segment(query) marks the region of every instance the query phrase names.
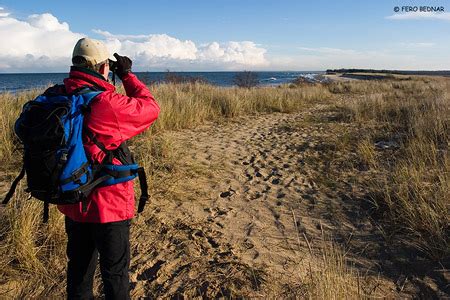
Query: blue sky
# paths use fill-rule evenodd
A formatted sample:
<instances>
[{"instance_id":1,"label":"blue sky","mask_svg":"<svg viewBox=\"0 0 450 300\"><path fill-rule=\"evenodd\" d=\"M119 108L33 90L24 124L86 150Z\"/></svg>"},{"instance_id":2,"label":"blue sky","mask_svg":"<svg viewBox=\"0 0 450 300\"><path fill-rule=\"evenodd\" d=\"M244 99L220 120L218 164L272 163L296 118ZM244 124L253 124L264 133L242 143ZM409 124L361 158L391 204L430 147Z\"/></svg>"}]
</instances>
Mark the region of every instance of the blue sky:
<instances>
[{"instance_id":1,"label":"blue sky","mask_svg":"<svg viewBox=\"0 0 450 300\"><path fill-rule=\"evenodd\" d=\"M135 59L137 68L144 70L163 70L167 68L178 70L226 70L237 69L274 70L322 70L327 68L350 67L401 69L450 69L450 2L435 0L414 1L410 0L376 1L268 1L264 0L192 1L135 1L131 3L108 1L21 1L0 0L0 15L5 19L13 19L8 22L0 18L0 38L7 41L11 39L10 45L20 45L15 52L0 45L0 72L17 71L53 71L61 69L70 58L71 46L79 36L90 36L104 41L112 51L121 51ZM445 13L402 12L403 6L421 6L444 7ZM47 53L44 45L38 45L39 51L32 49L43 35L47 44L63 43ZM37 41L30 43L30 32L34 32ZM18 32L24 41L7 33ZM92 13L88 17L82 13L88 10ZM393 12L397 5L402 11ZM27 29L31 23L32 30ZM21 43L30 45L25 47Z\"/></svg>"}]
</instances>

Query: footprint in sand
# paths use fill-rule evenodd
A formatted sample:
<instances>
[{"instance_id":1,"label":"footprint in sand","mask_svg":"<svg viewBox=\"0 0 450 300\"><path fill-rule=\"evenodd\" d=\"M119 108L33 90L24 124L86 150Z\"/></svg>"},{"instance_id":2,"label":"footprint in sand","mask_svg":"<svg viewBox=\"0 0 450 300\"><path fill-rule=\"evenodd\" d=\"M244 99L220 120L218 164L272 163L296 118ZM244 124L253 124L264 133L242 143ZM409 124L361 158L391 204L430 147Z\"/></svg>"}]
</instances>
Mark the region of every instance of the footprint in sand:
<instances>
[{"instance_id":1,"label":"footprint in sand","mask_svg":"<svg viewBox=\"0 0 450 300\"><path fill-rule=\"evenodd\" d=\"M150 268L146 269L137 276L137 280L141 280L152 281L157 278L157 273L166 262L162 260L159 260L155 262Z\"/></svg>"},{"instance_id":2,"label":"footprint in sand","mask_svg":"<svg viewBox=\"0 0 450 300\"><path fill-rule=\"evenodd\" d=\"M243 243L242 242L242 246L246 249L250 249L254 248L254 244L248 239L245 239Z\"/></svg>"},{"instance_id":3,"label":"footprint in sand","mask_svg":"<svg viewBox=\"0 0 450 300\"><path fill-rule=\"evenodd\" d=\"M252 200L254 200L258 199L262 197L262 194L259 192L255 192L251 197Z\"/></svg>"},{"instance_id":4,"label":"footprint in sand","mask_svg":"<svg viewBox=\"0 0 450 300\"><path fill-rule=\"evenodd\" d=\"M248 223L245 227L246 236L250 236L253 229L255 225L253 222L249 222L251 223Z\"/></svg>"},{"instance_id":5,"label":"footprint in sand","mask_svg":"<svg viewBox=\"0 0 450 300\"><path fill-rule=\"evenodd\" d=\"M214 218L221 216L224 216L228 215L228 211L226 209L222 209L217 207L213 208L212 209L211 216ZM229 210L231 210L230 208Z\"/></svg>"},{"instance_id":6,"label":"footprint in sand","mask_svg":"<svg viewBox=\"0 0 450 300\"><path fill-rule=\"evenodd\" d=\"M285 197L286 195L286 194L280 191L277 193L277 199L281 199Z\"/></svg>"},{"instance_id":7,"label":"footprint in sand","mask_svg":"<svg viewBox=\"0 0 450 300\"><path fill-rule=\"evenodd\" d=\"M268 193L271 189L272 188L268 185L265 185L264 190L261 192L266 193Z\"/></svg>"},{"instance_id":8,"label":"footprint in sand","mask_svg":"<svg viewBox=\"0 0 450 300\"><path fill-rule=\"evenodd\" d=\"M272 184L276 185L280 184L281 180L278 178L276 178L272 180Z\"/></svg>"},{"instance_id":9,"label":"footprint in sand","mask_svg":"<svg viewBox=\"0 0 450 300\"><path fill-rule=\"evenodd\" d=\"M228 191L221 192L220 195L221 198L226 198L230 197L236 193L236 191L230 188Z\"/></svg>"},{"instance_id":10,"label":"footprint in sand","mask_svg":"<svg viewBox=\"0 0 450 300\"><path fill-rule=\"evenodd\" d=\"M247 172L245 172L245 176L247 177L247 181L251 181L253 178L254 177Z\"/></svg>"}]
</instances>

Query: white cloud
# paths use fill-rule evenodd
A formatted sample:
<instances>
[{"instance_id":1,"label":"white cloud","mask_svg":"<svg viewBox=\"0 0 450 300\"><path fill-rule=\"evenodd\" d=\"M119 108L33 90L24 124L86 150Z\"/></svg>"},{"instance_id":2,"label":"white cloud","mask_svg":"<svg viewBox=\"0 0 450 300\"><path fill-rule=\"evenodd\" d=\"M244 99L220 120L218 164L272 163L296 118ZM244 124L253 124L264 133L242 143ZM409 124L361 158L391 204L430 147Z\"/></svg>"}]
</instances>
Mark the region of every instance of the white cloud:
<instances>
[{"instance_id":1,"label":"white cloud","mask_svg":"<svg viewBox=\"0 0 450 300\"><path fill-rule=\"evenodd\" d=\"M215 68L222 69L237 69L268 66L268 62L265 57L266 50L260 47L253 42L249 41L244 41L238 42L232 41L224 43L213 42L204 44L197 46L193 41L187 40L183 41L164 34L138 35L117 35L97 29L94 32L103 36L106 40L106 44L112 52L122 53L136 60L139 66L145 69L154 67L159 68L164 65L168 67L172 66L199 70Z\"/></svg>"},{"instance_id":2,"label":"white cloud","mask_svg":"<svg viewBox=\"0 0 450 300\"><path fill-rule=\"evenodd\" d=\"M105 38L123 40L128 40L137 42L141 42L147 40L149 36L150 35L132 35L114 34L110 33L110 32L98 29L97 29L92 30L92 31L105 37Z\"/></svg>"},{"instance_id":3,"label":"white cloud","mask_svg":"<svg viewBox=\"0 0 450 300\"><path fill-rule=\"evenodd\" d=\"M0 18L0 56L1 66L0 71L6 72L11 71L28 71L65 70L61 67L70 64L70 57L73 47L77 40L83 37L82 34L71 32L67 23L61 23L53 16L49 14L44 14L40 15L32 15L25 22L9 16Z\"/></svg>"},{"instance_id":4,"label":"white cloud","mask_svg":"<svg viewBox=\"0 0 450 300\"><path fill-rule=\"evenodd\" d=\"M0 18L9 16L11 14L7 12L5 12L3 7L0 7Z\"/></svg>"},{"instance_id":5,"label":"white cloud","mask_svg":"<svg viewBox=\"0 0 450 300\"><path fill-rule=\"evenodd\" d=\"M130 35L114 35L106 31L98 30L93 31L107 38L105 42L110 51L121 53L130 57L133 58L141 57L147 60L153 58L162 58L180 60L187 60L196 59L198 50L194 42L188 40L184 41L174 38L165 34L143 35L136 36Z\"/></svg>"},{"instance_id":6,"label":"white cloud","mask_svg":"<svg viewBox=\"0 0 450 300\"><path fill-rule=\"evenodd\" d=\"M422 48L430 48L435 46L435 43L427 42L403 42L398 44L402 47L415 49Z\"/></svg>"},{"instance_id":7,"label":"white cloud","mask_svg":"<svg viewBox=\"0 0 450 300\"><path fill-rule=\"evenodd\" d=\"M450 13L446 12L408 12L410 13L405 13L390 15L392 16L387 16L386 19L397 20L439 20L450 21Z\"/></svg>"},{"instance_id":8,"label":"white cloud","mask_svg":"<svg viewBox=\"0 0 450 300\"><path fill-rule=\"evenodd\" d=\"M215 69L226 70L259 68L269 65L265 57L266 50L250 41L220 43L216 42L199 45L190 40L181 40L166 34L132 35L120 35L101 30L94 30L95 33L101 36L111 53L117 52L130 57L134 62L135 70L164 70L168 68L175 70L211 70ZM31 15L23 21L11 16L0 6L0 72L17 72L24 71L29 72L66 71L71 63L71 54L76 41L86 35L71 31L68 23L59 21L56 17L49 13Z\"/></svg>"},{"instance_id":9,"label":"white cloud","mask_svg":"<svg viewBox=\"0 0 450 300\"><path fill-rule=\"evenodd\" d=\"M336 55L350 55L357 54L357 51L350 49L344 49L325 47L314 48L302 47L298 47L299 50L316 54L319 53L323 54Z\"/></svg>"},{"instance_id":10,"label":"white cloud","mask_svg":"<svg viewBox=\"0 0 450 300\"><path fill-rule=\"evenodd\" d=\"M57 18L52 15L48 13L43 13L45 14L34 14L29 16L27 20L30 25L37 28L47 31L59 31L57 30L69 31L69 26L66 22L60 23Z\"/></svg>"},{"instance_id":11,"label":"white cloud","mask_svg":"<svg viewBox=\"0 0 450 300\"><path fill-rule=\"evenodd\" d=\"M311 70L309 71L319 70L341 68L362 68L385 69L393 69L416 70L424 69L429 70L440 70L450 68L450 60L445 58L440 54L434 55L418 56L417 53L409 52L405 52L402 48L394 47L390 49L380 50L361 50L324 47L313 48L309 47L297 47L298 52L289 56L278 56L268 57L271 63L270 69L277 70Z\"/></svg>"}]
</instances>

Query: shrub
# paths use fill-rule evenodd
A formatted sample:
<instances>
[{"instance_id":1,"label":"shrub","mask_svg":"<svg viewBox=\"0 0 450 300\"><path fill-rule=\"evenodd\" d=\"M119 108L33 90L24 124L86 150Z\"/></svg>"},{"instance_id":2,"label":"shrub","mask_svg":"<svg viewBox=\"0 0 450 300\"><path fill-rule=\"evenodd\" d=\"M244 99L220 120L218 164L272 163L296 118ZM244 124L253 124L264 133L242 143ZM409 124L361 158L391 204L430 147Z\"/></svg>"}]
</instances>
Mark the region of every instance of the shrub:
<instances>
[{"instance_id":1,"label":"shrub","mask_svg":"<svg viewBox=\"0 0 450 300\"><path fill-rule=\"evenodd\" d=\"M233 81L236 86L243 88L251 88L257 86L259 83L258 75L256 73L249 71L242 71L244 72L240 72L235 75Z\"/></svg>"}]
</instances>

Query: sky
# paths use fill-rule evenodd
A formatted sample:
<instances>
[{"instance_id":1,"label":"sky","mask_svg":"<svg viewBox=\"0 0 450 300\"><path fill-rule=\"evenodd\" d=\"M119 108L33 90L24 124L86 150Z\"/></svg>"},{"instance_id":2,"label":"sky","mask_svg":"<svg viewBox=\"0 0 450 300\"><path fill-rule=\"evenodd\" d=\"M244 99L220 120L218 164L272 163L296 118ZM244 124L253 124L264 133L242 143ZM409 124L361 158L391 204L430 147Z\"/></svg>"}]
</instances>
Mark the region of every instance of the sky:
<instances>
[{"instance_id":1,"label":"sky","mask_svg":"<svg viewBox=\"0 0 450 300\"><path fill-rule=\"evenodd\" d=\"M269 0L183 0L121 1L20 1L0 0L0 73L33 72L66 72L70 65L73 47L79 38L88 37L102 40L111 52L129 56L136 71L219 71L242 70L293 71L317 71L333 68L362 68L416 70L439 70L450 69L450 0L379 0L375 1L343 0L335 1Z\"/></svg>"}]
</instances>

